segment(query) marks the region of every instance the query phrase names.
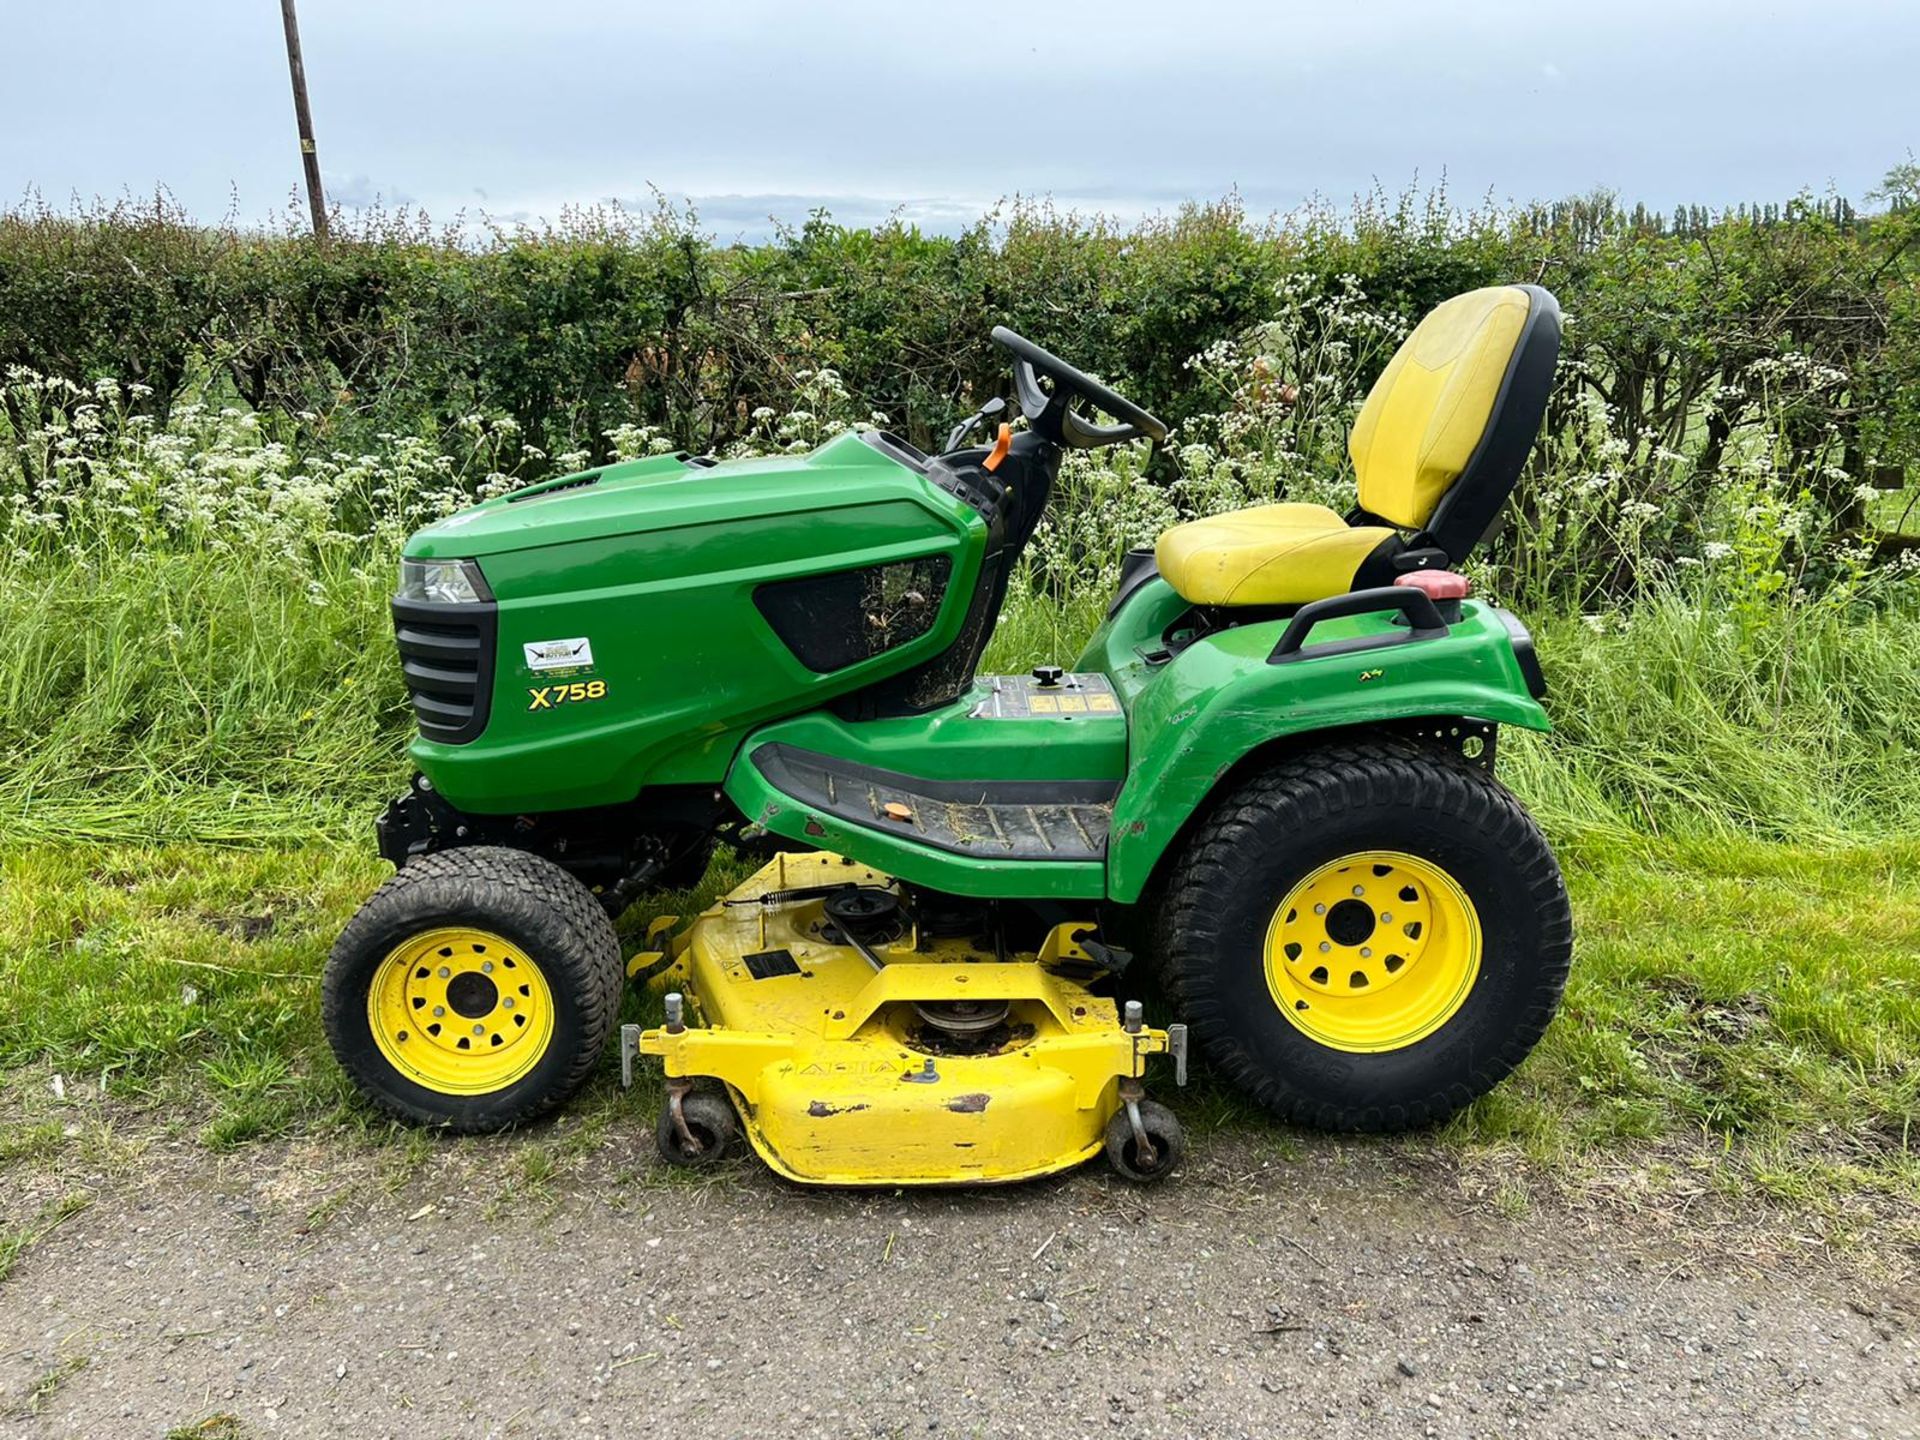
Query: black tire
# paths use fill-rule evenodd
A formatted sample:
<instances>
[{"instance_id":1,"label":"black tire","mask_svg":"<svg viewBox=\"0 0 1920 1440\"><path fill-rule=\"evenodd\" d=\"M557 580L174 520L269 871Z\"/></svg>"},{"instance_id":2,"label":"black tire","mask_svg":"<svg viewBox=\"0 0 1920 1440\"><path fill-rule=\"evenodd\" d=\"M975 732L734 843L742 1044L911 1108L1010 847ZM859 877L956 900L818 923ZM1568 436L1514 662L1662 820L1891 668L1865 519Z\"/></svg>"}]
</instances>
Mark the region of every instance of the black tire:
<instances>
[{"instance_id":1,"label":"black tire","mask_svg":"<svg viewBox=\"0 0 1920 1440\"><path fill-rule=\"evenodd\" d=\"M1114 1170L1124 1178L1135 1183L1154 1183L1169 1176L1184 1159L1186 1147L1183 1129L1171 1111L1157 1102L1143 1099L1139 1104L1141 1123L1154 1147L1155 1157L1151 1164L1143 1163L1131 1120L1124 1106L1111 1118L1105 1134L1105 1153Z\"/></svg>"},{"instance_id":2,"label":"black tire","mask_svg":"<svg viewBox=\"0 0 1920 1440\"><path fill-rule=\"evenodd\" d=\"M549 861L511 848L471 847L434 853L415 860L383 884L348 923L333 948L323 976L322 1001L325 1028L336 1058L362 1093L377 1106L409 1122L467 1133L496 1131L547 1114L578 1090L596 1063L616 1022L624 975L618 941L599 901L582 883ZM420 1083L390 1062L374 1037L368 995L384 960L409 938L438 927L467 927L494 933L521 949L537 965L551 995L553 1029L545 1049L529 1071L500 1088L480 1094L449 1094Z\"/></svg>"},{"instance_id":3,"label":"black tire","mask_svg":"<svg viewBox=\"0 0 1920 1440\"><path fill-rule=\"evenodd\" d=\"M1394 1131L1438 1122L1498 1084L1532 1050L1557 1010L1570 965L1573 924L1564 881L1545 839L1515 798L1486 771L1431 749L1386 739L1316 748L1250 779L1225 796L1190 837L1170 874L1161 905L1157 954L1164 985L1210 1062L1259 1103L1292 1122L1334 1131ZM1364 1054L1322 1043L1288 1019L1267 983L1266 931L1278 905L1306 876L1347 855L1370 850L1399 852L1434 865L1451 877L1472 902L1483 935L1479 971L1460 1006L1435 1029L1395 1050Z\"/></svg>"},{"instance_id":4,"label":"black tire","mask_svg":"<svg viewBox=\"0 0 1920 1440\"><path fill-rule=\"evenodd\" d=\"M689 1150L674 1123L670 1105L663 1103L656 1129L656 1144L661 1157L668 1163L679 1167L697 1168L716 1164L727 1156L738 1135L737 1121L732 1105L724 1096L710 1091L691 1091L682 1099L682 1116L689 1130L698 1142L698 1148Z\"/></svg>"}]
</instances>

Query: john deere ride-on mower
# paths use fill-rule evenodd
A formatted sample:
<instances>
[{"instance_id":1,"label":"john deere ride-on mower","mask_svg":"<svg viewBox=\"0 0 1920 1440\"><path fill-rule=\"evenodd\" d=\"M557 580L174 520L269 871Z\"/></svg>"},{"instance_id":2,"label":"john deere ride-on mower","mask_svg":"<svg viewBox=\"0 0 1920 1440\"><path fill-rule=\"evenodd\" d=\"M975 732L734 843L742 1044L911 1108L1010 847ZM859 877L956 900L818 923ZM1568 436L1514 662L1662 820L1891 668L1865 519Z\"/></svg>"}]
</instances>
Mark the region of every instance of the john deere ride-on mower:
<instances>
[{"instance_id":1,"label":"john deere ride-on mower","mask_svg":"<svg viewBox=\"0 0 1920 1440\"><path fill-rule=\"evenodd\" d=\"M997 399L930 456L884 432L842 436L803 456L734 461L666 455L551 480L461 512L410 539L393 613L418 724L415 783L379 820L380 851L398 868L339 937L325 976L325 1023L339 1059L370 1098L404 1118L470 1132L503 1127L550 1110L578 1087L604 1051L630 974L669 988L662 1027L622 1032L623 1067L657 1056L668 1080L657 1143L669 1162L706 1163L744 1136L772 1168L798 1181L889 1185L1010 1181L1065 1169L1102 1149L1129 1178L1164 1176L1183 1153L1178 1123L1142 1090L1150 1056L1166 1055L1182 1080L1189 1032L1218 1071L1284 1118L1331 1129L1390 1130L1437 1120L1492 1087L1526 1055L1553 1015L1570 962L1570 913L1558 866L1534 824L1492 774L1499 725L1548 728L1530 636L1512 615L1471 599L1457 568L1498 516L1539 428L1560 341L1557 305L1544 289L1508 285L1444 302L1409 337L1375 386L1350 436L1359 508L1273 503L1178 525L1129 559L1103 624L1071 667L977 676L1015 563L1043 516L1066 448L1164 440L1166 425L1094 379L1004 328L1024 430L1000 424ZM663 919L626 966L610 920L644 891L693 883L722 839L766 865L686 927ZM1153 1029L1128 995L1128 936L1143 934L1179 1023Z\"/></svg>"}]
</instances>

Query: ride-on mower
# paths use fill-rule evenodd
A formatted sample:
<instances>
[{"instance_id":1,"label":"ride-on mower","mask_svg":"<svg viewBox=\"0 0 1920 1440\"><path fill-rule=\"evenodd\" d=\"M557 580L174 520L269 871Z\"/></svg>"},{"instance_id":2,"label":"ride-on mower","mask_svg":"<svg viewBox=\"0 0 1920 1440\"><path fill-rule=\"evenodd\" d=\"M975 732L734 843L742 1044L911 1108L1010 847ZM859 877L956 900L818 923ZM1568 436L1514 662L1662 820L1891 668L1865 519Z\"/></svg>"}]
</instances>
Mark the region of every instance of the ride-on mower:
<instances>
[{"instance_id":1,"label":"ride-on mower","mask_svg":"<svg viewBox=\"0 0 1920 1440\"><path fill-rule=\"evenodd\" d=\"M1101 1150L1131 1179L1165 1176L1182 1156L1180 1126L1143 1088L1150 1056L1165 1055L1183 1081L1188 1031L1217 1071L1287 1120L1339 1130L1391 1130L1437 1120L1494 1086L1530 1051L1555 1011L1570 961L1571 917L1558 866L1535 825L1492 774L1500 725L1545 730L1544 685L1528 632L1511 614L1472 599L1457 568L1494 521L1530 453L1560 345L1557 304L1536 286L1500 286L1445 301L1410 334L1373 389L1350 435L1359 508L1273 503L1177 525L1128 559L1104 622L1070 669L976 676L1015 564L1043 515L1066 448L1164 440L1165 424L1091 377L1004 328L1024 430L1001 423L995 399L931 456L887 433L844 434L806 455L730 461L668 454L550 480L463 511L411 537L392 610L417 722L415 782L378 823L381 853L398 868L339 937L324 977L325 1024L337 1056L369 1098L406 1119L470 1132L503 1127L550 1110L578 1087L604 1051L629 974L668 988L663 1026L622 1030L623 1070L657 1056L667 1079L657 1144L671 1163L706 1164L744 1135L769 1166L796 1181L887 1185L1010 1181L1065 1169ZM642 892L694 882L722 840L766 865L684 928L663 918L625 968L611 921ZM1151 1028L1125 990L1131 934L1145 933L1177 1023Z\"/></svg>"}]
</instances>

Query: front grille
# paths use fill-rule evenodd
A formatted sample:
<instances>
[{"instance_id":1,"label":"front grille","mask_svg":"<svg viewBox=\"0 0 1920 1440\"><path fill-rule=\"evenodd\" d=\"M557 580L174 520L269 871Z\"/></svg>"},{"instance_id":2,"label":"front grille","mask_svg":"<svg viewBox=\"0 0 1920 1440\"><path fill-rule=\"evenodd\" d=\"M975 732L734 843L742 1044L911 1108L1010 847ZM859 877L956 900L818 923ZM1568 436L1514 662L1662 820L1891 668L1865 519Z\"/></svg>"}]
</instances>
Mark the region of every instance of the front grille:
<instances>
[{"instance_id":1,"label":"front grille","mask_svg":"<svg viewBox=\"0 0 1920 1440\"><path fill-rule=\"evenodd\" d=\"M443 743L464 743L477 737L485 727L490 706L497 612L494 603L452 605L396 600L392 604L397 643L406 682L422 738Z\"/></svg>"}]
</instances>

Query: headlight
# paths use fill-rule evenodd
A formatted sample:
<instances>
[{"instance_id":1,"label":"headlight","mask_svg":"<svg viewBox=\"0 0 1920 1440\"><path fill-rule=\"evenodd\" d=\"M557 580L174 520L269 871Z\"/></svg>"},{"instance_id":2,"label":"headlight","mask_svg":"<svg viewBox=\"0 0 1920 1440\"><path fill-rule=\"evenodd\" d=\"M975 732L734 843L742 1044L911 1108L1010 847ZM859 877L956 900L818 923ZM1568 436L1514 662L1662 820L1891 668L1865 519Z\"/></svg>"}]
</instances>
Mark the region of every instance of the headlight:
<instances>
[{"instance_id":1,"label":"headlight","mask_svg":"<svg viewBox=\"0 0 1920 1440\"><path fill-rule=\"evenodd\" d=\"M396 599L424 603L457 604L489 601L493 598L476 563L469 560L402 559L400 584Z\"/></svg>"}]
</instances>

